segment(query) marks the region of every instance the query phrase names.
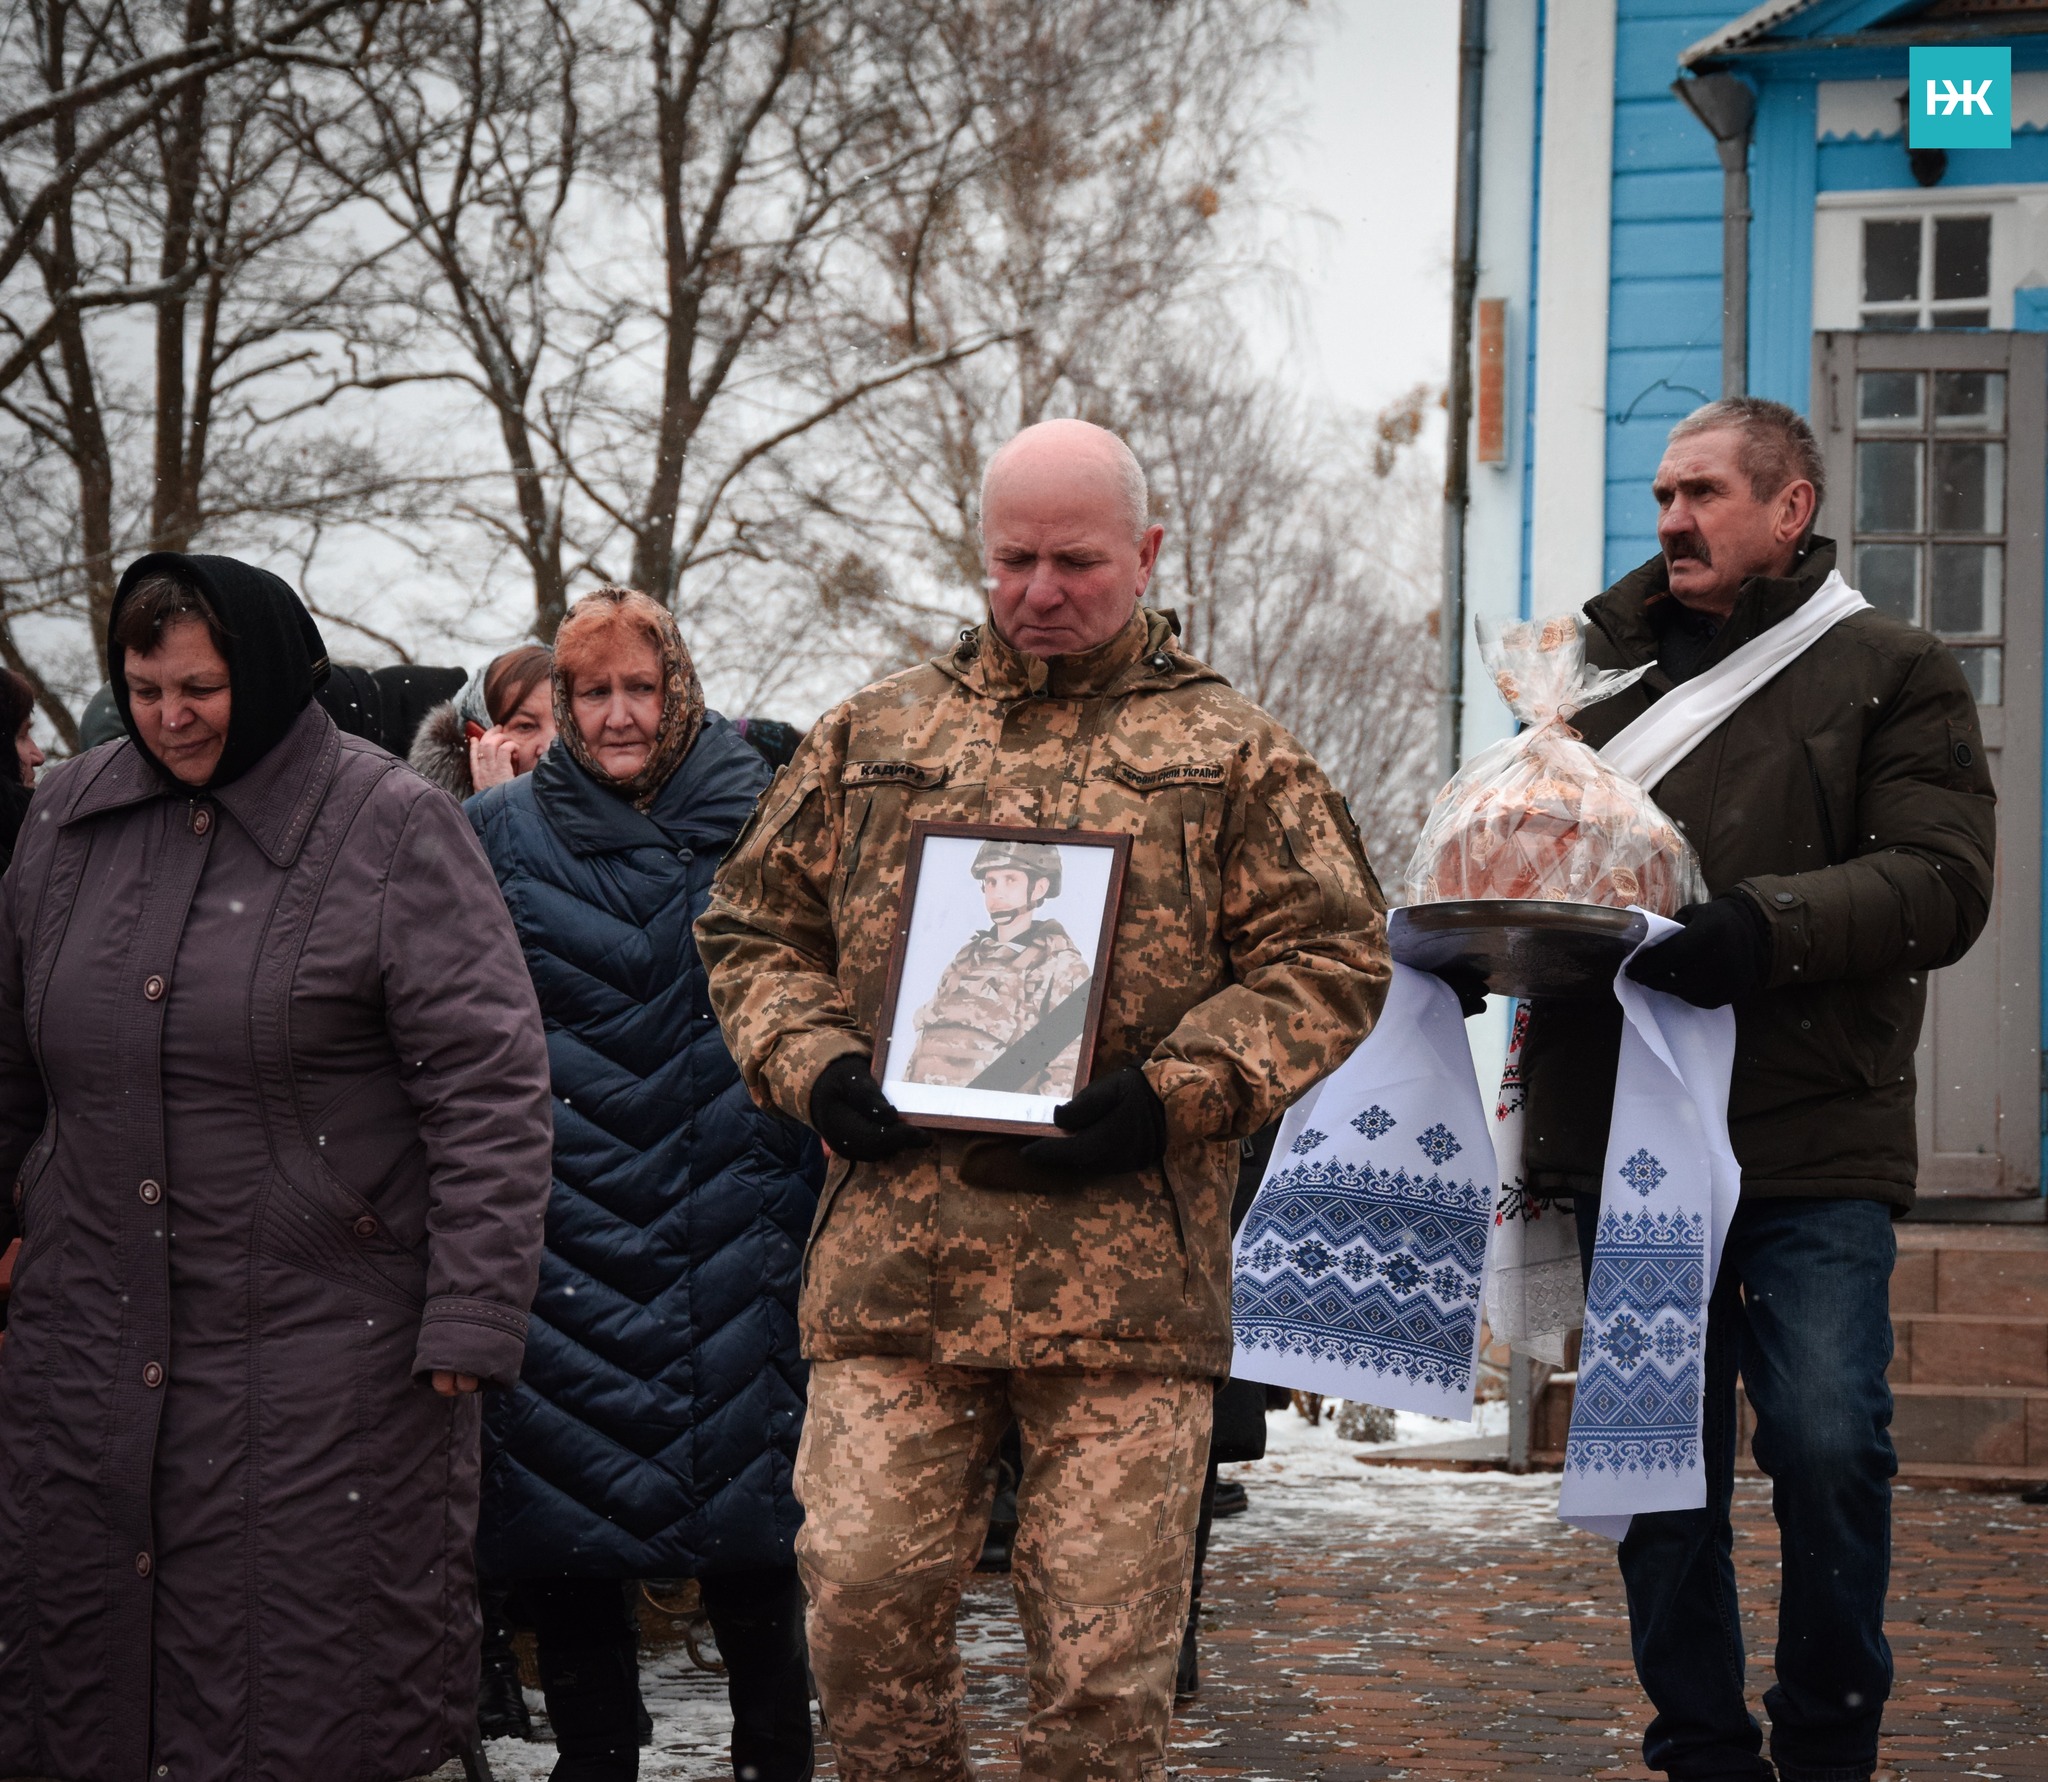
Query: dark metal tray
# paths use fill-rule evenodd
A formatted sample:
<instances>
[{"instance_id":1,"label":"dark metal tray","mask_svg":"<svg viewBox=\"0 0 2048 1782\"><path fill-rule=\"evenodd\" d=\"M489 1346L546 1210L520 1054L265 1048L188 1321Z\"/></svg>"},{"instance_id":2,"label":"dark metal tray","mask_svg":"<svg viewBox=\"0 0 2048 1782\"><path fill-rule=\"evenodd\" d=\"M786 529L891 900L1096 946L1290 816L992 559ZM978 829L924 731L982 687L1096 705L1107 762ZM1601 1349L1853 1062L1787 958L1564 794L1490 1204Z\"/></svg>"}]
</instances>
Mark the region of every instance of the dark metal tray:
<instances>
[{"instance_id":1,"label":"dark metal tray","mask_svg":"<svg viewBox=\"0 0 2048 1782\"><path fill-rule=\"evenodd\" d=\"M1622 961L1645 937L1648 922L1639 913L1597 905L1537 900L1444 901L1393 910L1388 931L1393 958L1402 964L1452 978L1477 979L1492 994L1520 997L1594 997L1607 995Z\"/></svg>"}]
</instances>

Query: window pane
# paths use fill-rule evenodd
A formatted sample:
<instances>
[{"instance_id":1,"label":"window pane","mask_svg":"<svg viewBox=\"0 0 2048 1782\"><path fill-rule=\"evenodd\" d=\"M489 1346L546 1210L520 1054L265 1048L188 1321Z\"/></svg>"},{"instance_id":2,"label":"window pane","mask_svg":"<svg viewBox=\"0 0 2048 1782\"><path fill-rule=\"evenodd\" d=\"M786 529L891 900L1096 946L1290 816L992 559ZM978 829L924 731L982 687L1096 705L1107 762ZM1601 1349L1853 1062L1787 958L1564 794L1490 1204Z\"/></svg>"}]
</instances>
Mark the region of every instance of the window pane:
<instances>
[{"instance_id":1,"label":"window pane","mask_svg":"<svg viewBox=\"0 0 2048 1782\"><path fill-rule=\"evenodd\" d=\"M1933 528L1942 532L1998 532L2003 526L2002 502L2004 473L2003 446L1997 442L1936 444L1934 450Z\"/></svg>"},{"instance_id":2,"label":"window pane","mask_svg":"<svg viewBox=\"0 0 2048 1782\"><path fill-rule=\"evenodd\" d=\"M1863 227L1864 274L1863 301L1875 303L1916 300L1920 295L1921 224L1918 218L1907 220L1866 220Z\"/></svg>"},{"instance_id":3,"label":"window pane","mask_svg":"<svg viewBox=\"0 0 2048 1782\"><path fill-rule=\"evenodd\" d=\"M1913 532L1921 529L1922 446L1919 442L1863 440L1857 444L1857 491L1856 528L1858 532Z\"/></svg>"},{"instance_id":4,"label":"window pane","mask_svg":"<svg viewBox=\"0 0 2048 1782\"><path fill-rule=\"evenodd\" d=\"M2003 433L2005 421L2006 377L2002 372L1937 372L1934 377L1934 419L1938 430L1949 431Z\"/></svg>"},{"instance_id":5,"label":"window pane","mask_svg":"<svg viewBox=\"0 0 2048 1782\"><path fill-rule=\"evenodd\" d=\"M1990 287L1991 218L1987 217L1943 217L1935 219L1934 284L1933 297L1937 301L1986 297Z\"/></svg>"},{"instance_id":6,"label":"window pane","mask_svg":"<svg viewBox=\"0 0 2048 1782\"><path fill-rule=\"evenodd\" d=\"M1917 429L1922 419L1924 374L1913 371L1860 372L1858 379L1858 421L1867 427L1888 427L1903 424Z\"/></svg>"},{"instance_id":7,"label":"window pane","mask_svg":"<svg viewBox=\"0 0 2048 1782\"><path fill-rule=\"evenodd\" d=\"M1977 704L1991 706L2002 704L2002 650L1996 646L1975 648L1957 648L1954 653Z\"/></svg>"},{"instance_id":8,"label":"window pane","mask_svg":"<svg viewBox=\"0 0 2048 1782\"><path fill-rule=\"evenodd\" d=\"M1930 628L1944 635L1979 636L1998 634L2002 626L2003 548L1999 545L1936 544L1932 549L1930 588Z\"/></svg>"},{"instance_id":9,"label":"window pane","mask_svg":"<svg viewBox=\"0 0 2048 1782\"><path fill-rule=\"evenodd\" d=\"M1921 325L1921 312L1917 309L1899 311L1864 311L1861 317L1861 327L1867 331L1916 331Z\"/></svg>"},{"instance_id":10,"label":"window pane","mask_svg":"<svg viewBox=\"0 0 2048 1782\"><path fill-rule=\"evenodd\" d=\"M1990 326L1989 311L1983 308L1952 308L1948 309L1936 309L1931 312L1930 327L1948 329L1984 329Z\"/></svg>"},{"instance_id":11,"label":"window pane","mask_svg":"<svg viewBox=\"0 0 2048 1782\"><path fill-rule=\"evenodd\" d=\"M1875 609L1908 622L1918 622L1918 590L1921 549L1918 545L1892 544L1858 544L1855 555L1856 586Z\"/></svg>"}]
</instances>

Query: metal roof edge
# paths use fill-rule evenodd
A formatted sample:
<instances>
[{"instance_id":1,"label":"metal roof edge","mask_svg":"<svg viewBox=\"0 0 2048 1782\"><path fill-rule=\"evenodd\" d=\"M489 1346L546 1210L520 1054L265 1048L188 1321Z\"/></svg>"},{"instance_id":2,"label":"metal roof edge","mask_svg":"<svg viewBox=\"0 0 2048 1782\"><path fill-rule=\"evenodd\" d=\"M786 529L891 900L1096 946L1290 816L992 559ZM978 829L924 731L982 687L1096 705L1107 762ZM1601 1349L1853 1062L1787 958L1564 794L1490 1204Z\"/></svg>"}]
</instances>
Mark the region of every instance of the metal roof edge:
<instances>
[{"instance_id":1,"label":"metal roof edge","mask_svg":"<svg viewBox=\"0 0 2048 1782\"><path fill-rule=\"evenodd\" d=\"M1820 0L1766 0L1687 48L1678 57L1678 66L1690 70L1701 62L1710 60L1758 37L1817 5Z\"/></svg>"}]
</instances>

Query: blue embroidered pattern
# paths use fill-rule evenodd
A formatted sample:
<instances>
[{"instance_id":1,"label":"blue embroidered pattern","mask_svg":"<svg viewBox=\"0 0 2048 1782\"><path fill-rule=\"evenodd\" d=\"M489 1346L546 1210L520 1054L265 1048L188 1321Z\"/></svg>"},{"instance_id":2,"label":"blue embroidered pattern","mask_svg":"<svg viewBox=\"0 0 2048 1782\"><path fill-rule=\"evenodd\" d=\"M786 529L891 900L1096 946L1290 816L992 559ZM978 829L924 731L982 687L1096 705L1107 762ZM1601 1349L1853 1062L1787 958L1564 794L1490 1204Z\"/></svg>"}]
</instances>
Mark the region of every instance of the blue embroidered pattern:
<instances>
[{"instance_id":1,"label":"blue embroidered pattern","mask_svg":"<svg viewBox=\"0 0 2048 1782\"><path fill-rule=\"evenodd\" d=\"M1294 1155L1305 1155L1313 1151L1327 1141L1327 1134L1309 1127L1294 1140L1289 1152Z\"/></svg>"},{"instance_id":2,"label":"blue embroidered pattern","mask_svg":"<svg viewBox=\"0 0 2048 1782\"><path fill-rule=\"evenodd\" d=\"M1247 1348L1332 1362L1458 1393L1470 1389L1493 1184L1326 1159L1291 1165L1268 1181L1246 1222L1233 1289L1233 1322L1237 1341Z\"/></svg>"},{"instance_id":3,"label":"blue embroidered pattern","mask_svg":"<svg viewBox=\"0 0 2048 1782\"><path fill-rule=\"evenodd\" d=\"M1683 1469L1699 1463L1699 1397L1703 1346L1707 1232L1704 1215L1609 1208L1601 1218L1566 1466L1572 1472L1643 1474ZM1623 1170L1647 1160L1662 1178L1663 1167L1640 1152Z\"/></svg>"},{"instance_id":4,"label":"blue embroidered pattern","mask_svg":"<svg viewBox=\"0 0 2048 1782\"><path fill-rule=\"evenodd\" d=\"M1438 1123L1418 1136L1416 1141L1432 1163L1440 1166L1462 1149L1462 1145L1444 1124Z\"/></svg>"},{"instance_id":5,"label":"blue embroidered pattern","mask_svg":"<svg viewBox=\"0 0 2048 1782\"><path fill-rule=\"evenodd\" d=\"M1617 1169L1622 1180L1640 1196L1647 1198L1666 1177L1669 1172L1647 1149L1639 1149Z\"/></svg>"},{"instance_id":6,"label":"blue embroidered pattern","mask_svg":"<svg viewBox=\"0 0 2048 1782\"><path fill-rule=\"evenodd\" d=\"M1382 1137L1398 1123L1381 1106L1375 1105L1368 1108L1350 1122L1352 1127L1369 1140L1375 1141Z\"/></svg>"}]
</instances>

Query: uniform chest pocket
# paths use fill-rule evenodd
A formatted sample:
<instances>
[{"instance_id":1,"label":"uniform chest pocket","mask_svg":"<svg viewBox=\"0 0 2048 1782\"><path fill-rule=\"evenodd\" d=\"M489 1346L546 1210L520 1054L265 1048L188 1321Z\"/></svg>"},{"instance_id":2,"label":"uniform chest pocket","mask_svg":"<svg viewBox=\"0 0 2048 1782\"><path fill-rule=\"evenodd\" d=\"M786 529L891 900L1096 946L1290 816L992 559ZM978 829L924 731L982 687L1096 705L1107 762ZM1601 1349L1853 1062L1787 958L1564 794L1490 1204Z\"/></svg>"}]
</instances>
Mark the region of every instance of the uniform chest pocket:
<instances>
[{"instance_id":1,"label":"uniform chest pocket","mask_svg":"<svg viewBox=\"0 0 2048 1782\"><path fill-rule=\"evenodd\" d=\"M844 804L841 842L831 888L831 907L840 913L848 886L855 882L865 852L878 841L886 847L890 838L905 833L913 820L945 821L956 815L951 798L941 797L952 776L952 765L897 759L863 759L844 762L839 775Z\"/></svg>"}]
</instances>

